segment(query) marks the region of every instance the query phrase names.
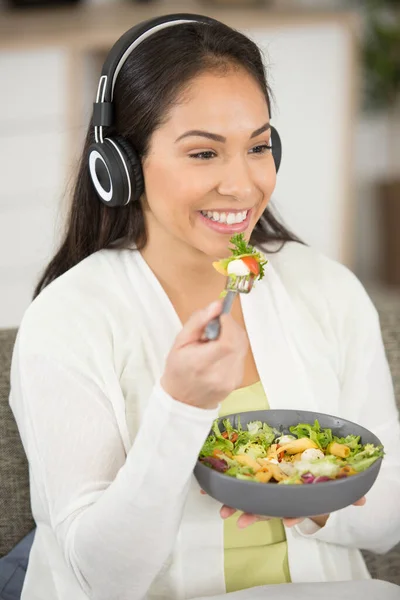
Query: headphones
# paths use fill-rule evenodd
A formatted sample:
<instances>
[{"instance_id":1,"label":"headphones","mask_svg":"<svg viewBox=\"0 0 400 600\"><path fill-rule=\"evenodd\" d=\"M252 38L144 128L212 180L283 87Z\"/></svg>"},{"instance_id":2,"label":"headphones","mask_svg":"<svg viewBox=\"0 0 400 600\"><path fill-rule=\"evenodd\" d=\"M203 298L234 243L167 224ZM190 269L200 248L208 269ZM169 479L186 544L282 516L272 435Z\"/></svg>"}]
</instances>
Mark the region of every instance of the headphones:
<instances>
[{"instance_id":1,"label":"headphones","mask_svg":"<svg viewBox=\"0 0 400 600\"><path fill-rule=\"evenodd\" d=\"M139 199L144 190L144 181L140 158L131 144L121 136L104 137L104 128L112 125L114 121L113 106L113 96L116 80L123 65L132 51L153 34L168 27L189 23L198 23L211 24L220 22L208 17L192 14L173 14L155 18L142 22L130 29L118 39L111 49L104 63L99 81L96 100L93 106L93 112L92 121L94 126L95 142L90 145L88 155L88 164L90 177L97 195L101 202L110 207L118 207L127 205L131 202ZM271 126L271 136L272 152L277 173L280 165L282 150L280 137L275 128Z\"/></svg>"}]
</instances>

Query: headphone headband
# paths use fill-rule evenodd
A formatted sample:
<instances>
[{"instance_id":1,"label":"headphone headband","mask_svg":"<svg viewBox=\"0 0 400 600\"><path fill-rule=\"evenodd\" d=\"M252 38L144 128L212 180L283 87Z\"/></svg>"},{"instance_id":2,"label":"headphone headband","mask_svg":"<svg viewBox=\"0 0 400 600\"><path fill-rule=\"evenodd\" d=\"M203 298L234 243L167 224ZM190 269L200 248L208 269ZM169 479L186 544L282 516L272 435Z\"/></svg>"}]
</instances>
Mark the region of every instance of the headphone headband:
<instances>
[{"instance_id":1,"label":"headphone headband","mask_svg":"<svg viewBox=\"0 0 400 600\"><path fill-rule=\"evenodd\" d=\"M96 142L103 139L101 128L112 125L114 116L112 104L115 85L119 72L132 51L152 35L166 28L181 24L190 23L201 23L208 24L218 22L213 19L202 15L179 13L150 19L133 27L120 37L111 49L104 63L99 81L96 99L93 108L93 124L95 128L95 132Z\"/></svg>"}]
</instances>

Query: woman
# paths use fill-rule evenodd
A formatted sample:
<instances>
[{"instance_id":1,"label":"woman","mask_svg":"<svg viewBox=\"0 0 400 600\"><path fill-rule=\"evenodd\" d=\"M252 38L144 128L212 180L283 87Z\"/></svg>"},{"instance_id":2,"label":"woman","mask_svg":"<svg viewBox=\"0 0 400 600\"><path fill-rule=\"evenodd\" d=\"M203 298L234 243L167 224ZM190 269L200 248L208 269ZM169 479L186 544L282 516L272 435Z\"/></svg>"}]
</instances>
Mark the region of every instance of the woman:
<instances>
[{"instance_id":1,"label":"woman","mask_svg":"<svg viewBox=\"0 0 400 600\"><path fill-rule=\"evenodd\" d=\"M23 599L187 599L270 583L361 579L369 576L357 547L385 552L400 539L400 440L398 418L376 312L360 283L349 271L302 244L274 218L268 206L276 182L276 162L270 150L270 98L259 50L248 38L219 23L205 19L155 30L126 56L109 99L100 82L98 100L106 103L95 111L83 152L65 238L38 285L36 295L21 324L13 358L11 403L30 463L32 505L37 527L23 594ZM270 407L318 410L351 419L373 430L383 442L387 453L377 481L364 505L305 520L260 520L255 515L238 515L202 493L192 475L197 455L217 414ZM222 310L218 297L225 282L210 263L227 255L231 234L239 231L265 251L269 260L266 276L249 295L237 299L229 316L223 316L221 338L209 343L200 342L206 324ZM144 179L142 194L138 165L121 192L133 197L126 207L105 206L116 190L108 178L114 167L104 165L105 136L118 141L132 164L136 161L128 142L139 157ZM113 99L114 119L106 104Z\"/></svg>"}]
</instances>

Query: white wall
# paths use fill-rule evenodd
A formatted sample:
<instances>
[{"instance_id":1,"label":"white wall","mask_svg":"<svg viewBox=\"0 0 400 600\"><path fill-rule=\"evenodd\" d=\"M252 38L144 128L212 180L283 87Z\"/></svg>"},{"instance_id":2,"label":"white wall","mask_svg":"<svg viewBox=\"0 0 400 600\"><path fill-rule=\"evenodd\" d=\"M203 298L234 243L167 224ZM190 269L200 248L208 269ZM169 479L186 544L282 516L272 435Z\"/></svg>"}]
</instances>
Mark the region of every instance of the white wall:
<instances>
[{"instance_id":1,"label":"white wall","mask_svg":"<svg viewBox=\"0 0 400 600\"><path fill-rule=\"evenodd\" d=\"M53 250L57 227L56 216L63 191L66 141L64 92L66 64L65 55L61 50L52 49L27 52L4 52L0 54L0 81L6 82L0 95L0 163L1 177L0 200L0 328L18 324L22 314L28 305L38 276Z\"/></svg>"},{"instance_id":2,"label":"white wall","mask_svg":"<svg viewBox=\"0 0 400 600\"><path fill-rule=\"evenodd\" d=\"M356 199L357 204L355 228L356 252L355 271L359 277L366 281L378 280L381 269L381 251L382 233L379 221L379 200L377 192L377 184L393 172L393 156L390 156L390 148L389 137L392 133L391 128L387 114L378 113L373 115L360 115L357 125L355 144L355 165Z\"/></svg>"},{"instance_id":3,"label":"white wall","mask_svg":"<svg viewBox=\"0 0 400 600\"><path fill-rule=\"evenodd\" d=\"M283 144L283 159L273 200L284 220L304 241L316 247L330 257L352 265L353 257L347 253L347 241L349 221L351 210L347 197L349 190L349 174L346 168L351 154L347 152L349 137L347 126L349 122L352 98L352 78L351 63L352 53L351 38L348 30L339 23L329 22L318 24L277 28L265 33L258 33L253 37L266 52L266 62L269 67L269 81L277 103L272 108L272 122L280 133Z\"/></svg>"}]
</instances>

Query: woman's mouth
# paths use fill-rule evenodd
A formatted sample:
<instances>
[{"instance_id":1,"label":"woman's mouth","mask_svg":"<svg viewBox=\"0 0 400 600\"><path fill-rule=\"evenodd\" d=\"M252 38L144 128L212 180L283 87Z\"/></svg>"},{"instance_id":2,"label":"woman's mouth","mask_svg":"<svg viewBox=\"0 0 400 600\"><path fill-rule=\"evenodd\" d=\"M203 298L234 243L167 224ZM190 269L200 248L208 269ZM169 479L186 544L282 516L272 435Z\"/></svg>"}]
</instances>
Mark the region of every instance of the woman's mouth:
<instances>
[{"instance_id":1,"label":"woman's mouth","mask_svg":"<svg viewBox=\"0 0 400 600\"><path fill-rule=\"evenodd\" d=\"M222 233L239 233L245 231L248 226L252 209L248 210L238 211L199 211L200 219L209 227L215 231Z\"/></svg>"}]
</instances>

